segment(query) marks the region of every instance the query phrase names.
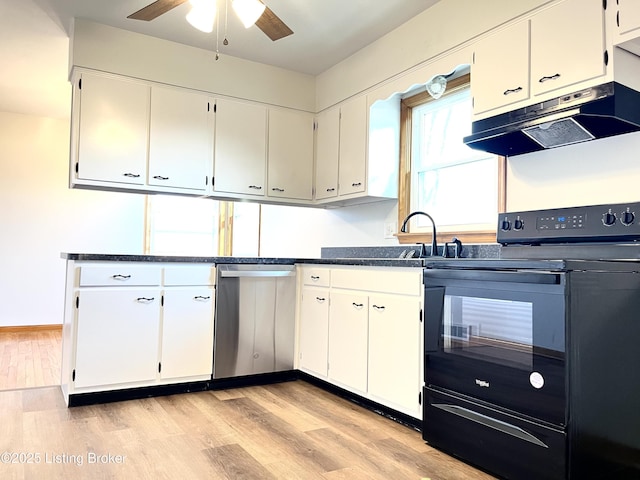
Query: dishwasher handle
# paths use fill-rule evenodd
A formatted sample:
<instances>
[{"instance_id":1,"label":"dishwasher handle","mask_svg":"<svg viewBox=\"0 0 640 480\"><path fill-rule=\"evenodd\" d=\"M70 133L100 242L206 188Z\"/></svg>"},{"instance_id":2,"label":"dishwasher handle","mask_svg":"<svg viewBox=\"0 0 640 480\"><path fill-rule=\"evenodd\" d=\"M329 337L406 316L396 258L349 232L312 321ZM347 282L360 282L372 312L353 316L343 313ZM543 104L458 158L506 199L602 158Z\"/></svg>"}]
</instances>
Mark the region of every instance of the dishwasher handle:
<instances>
[{"instance_id":1,"label":"dishwasher handle","mask_svg":"<svg viewBox=\"0 0 640 480\"><path fill-rule=\"evenodd\" d=\"M219 265L218 268L219 277L224 278L257 277L290 277L295 276L296 273L295 266L287 265L239 264L237 265Z\"/></svg>"}]
</instances>

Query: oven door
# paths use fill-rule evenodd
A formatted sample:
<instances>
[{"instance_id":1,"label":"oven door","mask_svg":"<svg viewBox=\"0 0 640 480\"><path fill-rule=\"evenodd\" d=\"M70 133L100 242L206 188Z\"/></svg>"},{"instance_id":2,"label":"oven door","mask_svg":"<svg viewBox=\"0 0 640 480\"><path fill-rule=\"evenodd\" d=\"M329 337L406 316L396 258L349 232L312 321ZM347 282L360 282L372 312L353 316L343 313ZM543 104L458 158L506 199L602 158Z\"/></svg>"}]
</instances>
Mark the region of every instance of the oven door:
<instances>
[{"instance_id":1,"label":"oven door","mask_svg":"<svg viewBox=\"0 0 640 480\"><path fill-rule=\"evenodd\" d=\"M460 270L431 269L424 272L425 294L425 384L433 388L446 390L484 401L494 405L556 425L566 426L565 355L565 274L557 272L522 271Z\"/></svg>"}]
</instances>

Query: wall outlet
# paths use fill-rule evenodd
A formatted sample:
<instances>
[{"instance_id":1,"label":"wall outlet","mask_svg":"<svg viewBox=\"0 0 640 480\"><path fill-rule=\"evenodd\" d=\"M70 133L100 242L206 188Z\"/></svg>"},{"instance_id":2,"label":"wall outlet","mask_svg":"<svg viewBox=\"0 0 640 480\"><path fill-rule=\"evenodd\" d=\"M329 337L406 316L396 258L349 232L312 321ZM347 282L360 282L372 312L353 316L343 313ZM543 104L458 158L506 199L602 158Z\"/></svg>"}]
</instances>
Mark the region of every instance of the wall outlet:
<instances>
[{"instance_id":1,"label":"wall outlet","mask_svg":"<svg viewBox=\"0 0 640 480\"><path fill-rule=\"evenodd\" d=\"M396 222L388 222L384 224L384 238L387 239L391 239L395 238L394 235L396 232L396 226L397 226Z\"/></svg>"}]
</instances>

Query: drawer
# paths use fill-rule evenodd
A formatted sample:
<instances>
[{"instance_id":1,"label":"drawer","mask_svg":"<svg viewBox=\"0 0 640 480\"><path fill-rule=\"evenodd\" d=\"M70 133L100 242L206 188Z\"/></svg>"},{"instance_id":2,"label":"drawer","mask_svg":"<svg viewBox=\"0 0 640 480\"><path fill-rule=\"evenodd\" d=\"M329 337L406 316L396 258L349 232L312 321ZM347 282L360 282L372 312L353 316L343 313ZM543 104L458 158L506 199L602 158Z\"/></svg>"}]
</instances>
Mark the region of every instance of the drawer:
<instances>
[{"instance_id":1,"label":"drawer","mask_svg":"<svg viewBox=\"0 0 640 480\"><path fill-rule=\"evenodd\" d=\"M200 265L188 264L182 265L173 265L164 267L164 286L180 286L199 285L206 286L215 285L215 266L204 264Z\"/></svg>"},{"instance_id":2,"label":"drawer","mask_svg":"<svg viewBox=\"0 0 640 480\"><path fill-rule=\"evenodd\" d=\"M145 286L160 285L162 268L157 265L144 265L128 263L121 263L115 262L110 264L100 265L89 265L80 267L79 283L80 287L91 286Z\"/></svg>"},{"instance_id":3,"label":"drawer","mask_svg":"<svg viewBox=\"0 0 640 480\"><path fill-rule=\"evenodd\" d=\"M422 289L422 269L418 268L407 268L393 269L390 267L386 267L374 269L362 268L334 268L331 272L331 284L332 288L352 289L356 290L376 292L420 296L423 294Z\"/></svg>"},{"instance_id":4,"label":"drawer","mask_svg":"<svg viewBox=\"0 0 640 480\"><path fill-rule=\"evenodd\" d=\"M330 283L330 276L331 270L327 268L306 267L302 267L303 284L324 287L329 287Z\"/></svg>"}]
</instances>

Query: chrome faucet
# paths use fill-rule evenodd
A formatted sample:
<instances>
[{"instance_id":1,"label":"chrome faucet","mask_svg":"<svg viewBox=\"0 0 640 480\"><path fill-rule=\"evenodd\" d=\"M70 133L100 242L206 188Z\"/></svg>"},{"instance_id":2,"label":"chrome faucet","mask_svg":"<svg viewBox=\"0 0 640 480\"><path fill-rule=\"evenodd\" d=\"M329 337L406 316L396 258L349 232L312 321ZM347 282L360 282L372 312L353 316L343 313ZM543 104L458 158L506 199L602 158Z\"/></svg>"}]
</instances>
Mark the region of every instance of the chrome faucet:
<instances>
[{"instance_id":1,"label":"chrome faucet","mask_svg":"<svg viewBox=\"0 0 640 480\"><path fill-rule=\"evenodd\" d=\"M407 224L411 218L417 215L424 215L431 221L432 225L432 234L431 251L430 256L436 256L439 254L437 253L436 228L435 223L432 217L428 214L424 212L420 211L416 211L409 214L404 220L400 230L403 234L407 232ZM424 245L425 244L421 244L420 258L426 256Z\"/></svg>"}]
</instances>

